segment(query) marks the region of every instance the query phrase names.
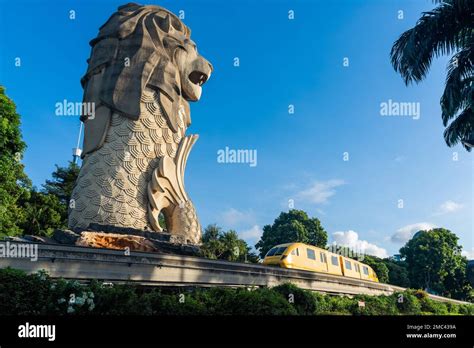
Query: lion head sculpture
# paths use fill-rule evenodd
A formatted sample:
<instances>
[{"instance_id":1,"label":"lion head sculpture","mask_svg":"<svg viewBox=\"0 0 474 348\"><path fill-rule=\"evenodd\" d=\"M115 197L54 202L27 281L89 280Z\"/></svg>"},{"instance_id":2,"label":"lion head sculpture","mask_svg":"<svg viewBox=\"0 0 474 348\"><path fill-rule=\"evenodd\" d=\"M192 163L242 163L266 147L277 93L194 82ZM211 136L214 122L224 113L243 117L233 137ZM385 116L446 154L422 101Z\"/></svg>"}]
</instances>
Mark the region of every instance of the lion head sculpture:
<instances>
[{"instance_id":1,"label":"lion head sculpture","mask_svg":"<svg viewBox=\"0 0 474 348\"><path fill-rule=\"evenodd\" d=\"M212 65L197 53L196 45L190 38L191 31L174 14L159 6L143 6L131 3L120 7L100 29L98 37L91 41L92 51L87 72L81 81L84 90L84 102L94 102L97 110L103 105L120 114L136 121L140 114L140 99L146 87L158 91L160 95L160 100L172 131L177 131L177 117L180 107L185 108L184 112L188 117L185 124L190 125L189 108L187 101L196 101L200 99L203 84L207 81L212 71ZM100 146L101 139L92 138L85 136L83 156ZM89 116L82 116L81 120L86 121ZM100 112L93 117L102 117ZM95 139L93 143L88 142Z\"/></svg>"},{"instance_id":2,"label":"lion head sculpture","mask_svg":"<svg viewBox=\"0 0 474 348\"><path fill-rule=\"evenodd\" d=\"M164 213L169 233L183 236L196 244L200 236L200 227L194 208L184 189L184 169L189 152L198 135L185 136L186 129L191 124L189 101L200 100L203 85L211 75L212 65L197 52L196 45L190 38L190 29L173 14L162 7L127 4L119 8L100 29L97 37L91 41L92 51L87 71L81 82L84 89L84 103L94 103L95 114L80 116L85 125L83 151L83 164L72 195L73 205L69 211L69 227L87 228L91 223L159 231L158 214Z\"/></svg>"}]
</instances>

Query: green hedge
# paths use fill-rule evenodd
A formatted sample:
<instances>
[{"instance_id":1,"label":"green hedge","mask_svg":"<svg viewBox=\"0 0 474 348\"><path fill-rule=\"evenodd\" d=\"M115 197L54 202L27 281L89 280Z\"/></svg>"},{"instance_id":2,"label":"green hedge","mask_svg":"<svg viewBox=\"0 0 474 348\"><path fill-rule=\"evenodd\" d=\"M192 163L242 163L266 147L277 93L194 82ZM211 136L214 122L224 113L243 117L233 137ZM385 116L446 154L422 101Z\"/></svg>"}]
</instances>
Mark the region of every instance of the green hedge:
<instances>
[{"instance_id":1,"label":"green hedge","mask_svg":"<svg viewBox=\"0 0 474 348\"><path fill-rule=\"evenodd\" d=\"M115 285L111 286L95 281L87 285L81 284L77 281L53 280L44 272L28 275L21 271L8 268L0 270L0 315L121 315L126 314L149 315L403 315L407 314L426 315L474 315L474 305L460 305L436 302L428 298L425 292L418 290L409 290L389 296L377 296L359 295L352 298L326 295L300 289L294 285L286 284L271 288L239 289L223 288L144 288L131 285Z\"/></svg>"}]
</instances>

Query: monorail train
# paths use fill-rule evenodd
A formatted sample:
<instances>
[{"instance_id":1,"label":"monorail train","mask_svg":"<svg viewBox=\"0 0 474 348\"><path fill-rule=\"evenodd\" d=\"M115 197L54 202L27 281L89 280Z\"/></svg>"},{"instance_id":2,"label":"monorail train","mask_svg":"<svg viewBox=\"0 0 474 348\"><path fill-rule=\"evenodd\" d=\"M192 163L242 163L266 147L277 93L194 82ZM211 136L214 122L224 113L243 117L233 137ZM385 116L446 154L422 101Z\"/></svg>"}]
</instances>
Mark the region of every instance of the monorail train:
<instances>
[{"instance_id":1,"label":"monorail train","mask_svg":"<svg viewBox=\"0 0 474 348\"><path fill-rule=\"evenodd\" d=\"M311 271L337 275L371 281L378 282L378 277L371 267L363 263L328 251L317 247L300 243L288 243L275 246L269 250L264 259L262 264L278 266L285 268L306 270Z\"/></svg>"}]
</instances>

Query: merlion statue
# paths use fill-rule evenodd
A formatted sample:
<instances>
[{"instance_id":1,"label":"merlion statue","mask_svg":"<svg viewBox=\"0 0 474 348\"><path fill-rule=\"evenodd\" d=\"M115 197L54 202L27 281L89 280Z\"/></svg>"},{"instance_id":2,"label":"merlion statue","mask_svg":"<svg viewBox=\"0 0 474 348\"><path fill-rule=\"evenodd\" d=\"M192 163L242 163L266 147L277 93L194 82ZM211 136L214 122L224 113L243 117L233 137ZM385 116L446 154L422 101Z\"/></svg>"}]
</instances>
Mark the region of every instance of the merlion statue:
<instances>
[{"instance_id":1,"label":"merlion statue","mask_svg":"<svg viewBox=\"0 0 474 348\"><path fill-rule=\"evenodd\" d=\"M95 105L95 112L90 115L82 114L81 119L84 123L83 163L71 198L69 210L69 228L87 228L90 223L160 232L159 214L163 213L169 234L179 236L187 243L200 244L201 229L195 209L184 188L184 172L189 153L198 136L184 134L191 123L189 101L196 101L200 99L203 84L208 80L212 70L211 64L197 53L196 45L190 38L190 29L175 15L162 7L128 4L120 7L100 29L98 37L91 41L92 51L87 71L81 82L84 89L84 103Z\"/></svg>"}]
</instances>

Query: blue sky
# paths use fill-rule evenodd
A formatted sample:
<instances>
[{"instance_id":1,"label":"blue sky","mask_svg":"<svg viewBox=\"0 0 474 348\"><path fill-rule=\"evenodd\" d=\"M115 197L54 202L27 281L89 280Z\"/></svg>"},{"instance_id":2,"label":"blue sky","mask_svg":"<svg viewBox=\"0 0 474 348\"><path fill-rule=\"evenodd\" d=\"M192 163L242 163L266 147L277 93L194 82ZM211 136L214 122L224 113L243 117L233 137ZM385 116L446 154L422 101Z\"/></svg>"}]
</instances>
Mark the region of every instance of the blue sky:
<instances>
[{"instance_id":1,"label":"blue sky","mask_svg":"<svg viewBox=\"0 0 474 348\"><path fill-rule=\"evenodd\" d=\"M392 43L403 31L412 27L422 12L433 8L432 2L427 0L243 1L177 1L153 2L176 13L182 10L199 52L214 65L214 73L204 87L201 100L191 105L192 124L187 132L201 135L189 158L186 175L187 190L194 202L203 225L216 223L226 229L233 228L252 245L257 241L263 225L273 222L280 212L289 208L289 200L293 200L295 207L319 218L332 240L382 256L395 254L416 229L434 226L449 228L458 235L465 250L473 256L473 156L460 147L448 148L443 140L439 101L444 85L446 58L436 59L426 80L418 85L406 87L390 65L389 54ZM86 69L90 50L88 42L97 35L98 29L123 1L1 1L0 21L7 30L2 37L0 52L0 83L4 85L22 117L22 132L28 147L23 160L28 175L38 187L50 176L55 164L66 165L77 139L79 124L78 117L55 116L55 104L64 100L82 101L82 89L79 82ZM247 164L217 163L217 151L226 148L257 150L257 166L252 167ZM420 118L380 115L381 103L389 101L420 104ZM21 66L15 67L16 57L21 58ZM287 18L290 10L294 11L294 20ZM289 104L294 105L294 114L288 112ZM75 11L75 19L69 19L70 10ZM343 66L344 58L349 58L349 66ZM237 56L241 66L233 66ZM350 160L344 161L346 151Z\"/></svg>"}]
</instances>

